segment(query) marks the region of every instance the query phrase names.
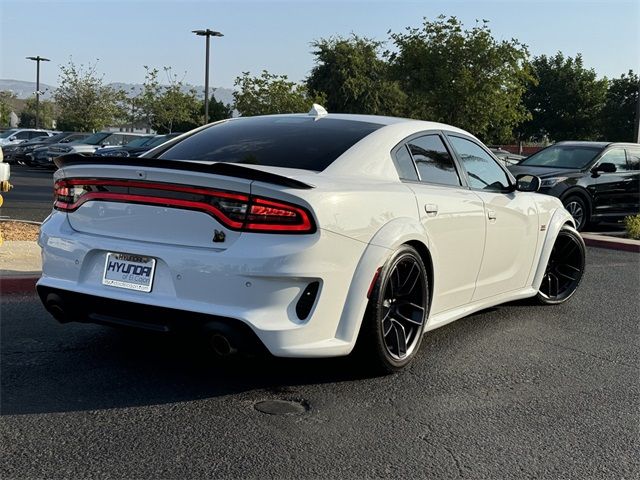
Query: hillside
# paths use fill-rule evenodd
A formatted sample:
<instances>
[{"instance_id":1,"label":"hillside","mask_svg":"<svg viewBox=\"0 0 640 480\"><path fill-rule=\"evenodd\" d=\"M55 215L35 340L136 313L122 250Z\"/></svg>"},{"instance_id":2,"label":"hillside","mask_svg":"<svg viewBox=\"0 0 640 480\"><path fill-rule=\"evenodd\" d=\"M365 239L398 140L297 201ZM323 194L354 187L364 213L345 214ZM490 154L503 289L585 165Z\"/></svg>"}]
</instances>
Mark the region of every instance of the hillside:
<instances>
[{"instance_id":1,"label":"hillside","mask_svg":"<svg viewBox=\"0 0 640 480\"><path fill-rule=\"evenodd\" d=\"M25 81L10 79L0 79L0 91L12 91L20 99L26 99L33 95L36 89L36 82ZM114 82L109 85L117 89L121 89L130 94L130 96L135 96L141 92L143 87L142 84L137 83L133 84L127 83ZM215 89L212 87L216 99L226 104L233 104L233 89L221 87ZM44 92L40 99L50 100L56 87L42 83L40 83L40 90ZM185 85L184 90L187 91L193 88L198 92L198 98L203 99L204 86Z\"/></svg>"}]
</instances>

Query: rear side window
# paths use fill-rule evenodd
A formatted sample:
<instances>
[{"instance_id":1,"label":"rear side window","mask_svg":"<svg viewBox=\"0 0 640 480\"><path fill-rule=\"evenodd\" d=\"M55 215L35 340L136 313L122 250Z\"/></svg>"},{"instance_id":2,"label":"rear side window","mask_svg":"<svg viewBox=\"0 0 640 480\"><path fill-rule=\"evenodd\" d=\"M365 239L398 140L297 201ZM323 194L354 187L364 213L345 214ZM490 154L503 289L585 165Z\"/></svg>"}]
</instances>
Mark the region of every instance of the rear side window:
<instances>
[{"instance_id":1,"label":"rear side window","mask_svg":"<svg viewBox=\"0 0 640 480\"><path fill-rule=\"evenodd\" d=\"M421 181L431 183L455 186L460 186L461 183L452 158L439 135L427 135L410 140L408 145L420 177Z\"/></svg>"},{"instance_id":2,"label":"rear side window","mask_svg":"<svg viewBox=\"0 0 640 480\"><path fill-rule=\"evenodd\" d=\"M249 164L303 169L315 171L322 171L344 152L360 140L382 126L378 124L333 118L316 118L308 116L271 116L240 118L211 126L182 140L161 153L158 158L177 160L187 160Z\"/></svg>"},{"instance_id":3,"label":"rear side window","mask_svg":"<svg viewBox=\"0 0 640 480\"><path fill-rule=\"evenodd\" d=\"M404 180L418 181L418 177L416 172L412 158L405 144L400 149L398 149L395 155L396 163L399 175L400 178Z\"/></svg>"}]
</instances>

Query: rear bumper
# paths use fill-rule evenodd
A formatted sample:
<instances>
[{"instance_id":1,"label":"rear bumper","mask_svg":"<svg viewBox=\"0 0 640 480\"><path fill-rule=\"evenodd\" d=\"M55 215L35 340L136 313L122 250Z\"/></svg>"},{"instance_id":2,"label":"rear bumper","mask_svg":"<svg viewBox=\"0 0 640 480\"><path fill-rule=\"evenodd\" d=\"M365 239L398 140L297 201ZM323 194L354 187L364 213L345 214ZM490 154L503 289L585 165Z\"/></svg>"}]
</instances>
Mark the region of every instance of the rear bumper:
<instances>
[{"instance_id":1,"label":"rear bumper","mask_svg":"<svg viewBox=\"0 0 640 480\"><path fill-rule=\"evenodd\" d=\"M249 327L272 354L287 357L317 357L346 355L352 350L367 302L366 295L370 280L389 251L381 247L374 247L346 237L321 230L314 235L294 236L259 234L245 234L224 252L214 249L135 241L81 233L72 229L65 214L55 211L42 226L39 242L43 253L43 275L38 284L38 292L61 291L81 313L82 321L100 322L100 315L135 323L164 323L167 318L171 320L166 328L172 329L200 315L219 317L243 323ZM103 285L101 281L107 252L123 252L154 257L157 261L153 289L147 293ZM299 318L299 305L307 287L314 282L320 283L317 295L306 318Z\"/></svg>"}]
</instances>

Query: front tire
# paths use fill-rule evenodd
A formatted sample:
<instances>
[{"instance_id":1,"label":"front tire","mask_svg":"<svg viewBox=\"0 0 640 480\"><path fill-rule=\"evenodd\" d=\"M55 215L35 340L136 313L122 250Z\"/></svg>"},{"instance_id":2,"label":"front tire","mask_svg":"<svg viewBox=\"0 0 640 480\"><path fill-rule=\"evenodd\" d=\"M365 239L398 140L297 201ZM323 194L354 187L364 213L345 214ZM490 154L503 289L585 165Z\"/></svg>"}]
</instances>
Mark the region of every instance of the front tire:
<instances>
[{"instance_id":1,"label":"front tire","mask_svg":"<svg viewBox=\"0 0 640 480\"><path fill-rule=\"evenodd\" d=\"M569 195L563 202L565 208L572 216L576 224L576 231L582 231L589 222L590 218L587 202L580 196L576 195Z\"/></svg>"},{"instance_id":2,"label":"front tire","mask_svg":"<svg viewBox=\"0 0 640 480\"><path fill-rule=\"evenodd\" d=\"M540 303L548 305L564 303L575 293L583 276L585 267L585 246L584 241L578 232L566 224L560 231L556 239L536 298Z\"/></svg>"},{"instance_id":3,"label":"front tire","mask_svg":"<svg viewBox=\"0 0 640 480\"><path fill-rule=\"evenodd\" d=\"M403 245L392 255L381 270L371 296L363 322L359 342L359 346L367 361L376 372L387 374L397 372L406 367L415 357L421 343L429 305L427 272L419 253L411 246Z\"/></svg>"}]
</instances>

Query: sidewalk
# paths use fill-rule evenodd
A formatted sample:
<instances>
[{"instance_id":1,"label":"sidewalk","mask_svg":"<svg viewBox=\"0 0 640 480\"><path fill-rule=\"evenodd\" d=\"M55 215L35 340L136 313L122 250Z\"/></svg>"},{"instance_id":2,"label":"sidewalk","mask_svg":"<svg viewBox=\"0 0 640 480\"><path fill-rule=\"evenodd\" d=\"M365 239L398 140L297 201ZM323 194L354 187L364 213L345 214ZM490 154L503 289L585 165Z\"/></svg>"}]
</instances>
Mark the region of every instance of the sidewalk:
<instances>
[{"instance_id":1,"label":"sidewalk","mask_svg":"<svg viewBox=\"0 0 640 480\"><path fill-rule=\"evenodd\" d=\"M40 248L35 241L4 241L0 247L0 294L22 293L35 292L35 284L41 273L42 264L41 259Z\"/></svg>"}]
</instances>

